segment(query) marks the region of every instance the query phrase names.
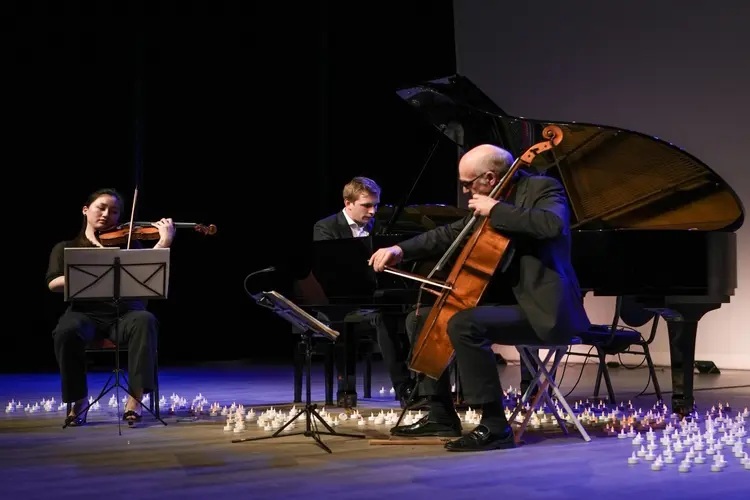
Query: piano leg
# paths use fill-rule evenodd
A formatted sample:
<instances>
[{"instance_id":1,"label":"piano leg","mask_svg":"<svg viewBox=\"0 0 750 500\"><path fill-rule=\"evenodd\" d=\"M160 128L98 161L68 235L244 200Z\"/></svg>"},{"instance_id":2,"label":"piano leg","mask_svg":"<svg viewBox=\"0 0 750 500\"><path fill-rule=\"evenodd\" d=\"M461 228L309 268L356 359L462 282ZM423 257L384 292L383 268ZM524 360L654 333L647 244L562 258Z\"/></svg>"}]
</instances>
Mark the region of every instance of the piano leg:
<instances>
[{"instance_id":1,"label":"piano leg","mask_svg":"<svg viewBox=\"0 0 750 500\"><path fill-rule=\"evenodd\" d=\"M341 407L350 408L356 407L357 403L356 376L357 347L359 342L357 327L356 323L350 323L345 323L340 335L335 344L335 360L337 375L338 386L337 391L337 406Z\"/></svg>"},{"instance_id":2,"label":"piano leg","mask_svg":"<svg viewBox=\"0 0 750 500\"><path fill-rule=\"evenodd\" d=\"M670 349L672 385L672 411L683 417L693 412L694 400L693 370L695 355L695 346L697 327L697 321L686 321L667 321L668 326Z\"/></svg>"},{"instance_id":3,"label":"piano leg","mask_svg":"<svg viewBox=\"0 0 750 500\"><path fill-rule=\"evenodd\" d=\"M666 320L668 327L671 363L672 389L672 411L681 416L686 416L693 412L694 404L694 371L695 351L698 322L708 311L717 309L720 305L702 304L682 304L678 305L670 305L670 314L662 313Z\"/></svg>"}]
</instances>

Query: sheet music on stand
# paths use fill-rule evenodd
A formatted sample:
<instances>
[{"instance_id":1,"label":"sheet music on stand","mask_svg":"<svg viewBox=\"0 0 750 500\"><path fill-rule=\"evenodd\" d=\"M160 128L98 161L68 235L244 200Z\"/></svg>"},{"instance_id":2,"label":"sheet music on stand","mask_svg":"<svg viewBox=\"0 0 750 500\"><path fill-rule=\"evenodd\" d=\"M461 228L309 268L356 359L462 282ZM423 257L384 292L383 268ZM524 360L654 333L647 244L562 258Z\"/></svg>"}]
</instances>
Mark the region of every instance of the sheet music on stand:
<instances>
[{"instance_id":1,"label":"sheet music on stand","mask_svg":"<svg viewBox=\"0 0 750 500\"><path fill-rule=\"evenodd\" d=\"M327 338L332 341L336 341L340 334L309 314L282 295L275 291L262 292L253 297L259 305L271 309L278 315L302 331L310 331L318 336Z\"/></svg>"},{"instance_id":2,"label":"sheet music on stand","mask_svg":"<svg viewBox=\"0 0 750 500\"><path fill-rule=\"evenodd\" d=\"M64 301L76 300L151 299L166 299L168 295L170 260L170 248L148 249L140 249L100 248L64 248L64 268L65 278ZM115 279L120 279L116 287ZM120 272L116 272L118 264Z\"/></svg>"},{"instance_id":3,"label":"sheet music on stand","mask_svg":"<svg viewBox=\"0 0 750 500\"><path fill-rule=\"evenodd\" d=\"M82 414L112 389L117 389L118 419L118 430L121 422L119 389L121 388L163 424L168 425L160 417L133 395L129 387L122 386L120 380L122 371L120 367L120 305L122 300L133 300L166 299L168 295L170 249L121 249L117 247L91 248L64 248L64 274L65 278L64 297L65 302L90 301L112 302L116 312L115 327L115 369L97 398L92 401L75 416ZM158 411L158 400L154 406Z\"/></svg>"}]
</instances>

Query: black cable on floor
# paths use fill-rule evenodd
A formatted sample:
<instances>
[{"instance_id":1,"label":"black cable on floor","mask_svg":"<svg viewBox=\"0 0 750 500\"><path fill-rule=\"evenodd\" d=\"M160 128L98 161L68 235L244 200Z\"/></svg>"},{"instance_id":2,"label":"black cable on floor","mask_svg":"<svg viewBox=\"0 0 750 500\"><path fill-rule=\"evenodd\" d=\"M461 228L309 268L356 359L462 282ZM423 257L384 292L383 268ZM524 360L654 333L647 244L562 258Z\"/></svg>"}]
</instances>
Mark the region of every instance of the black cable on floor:
<instances>
[{"instance_id":1,"label":"black cable on floor","mask_svg":"<svg viewBox=\"0 0 750 500\"><path fill-rule=\"evenodd\" d=\"M575 389L580 382L586 364L591 352L594 347L595 346L591 346L582 364L582 367L578 378L573 387L565 396L566 399ZM558 384L558 388L560 386L559 382ZM567 358L566 360L566 365L567 363Z\"/></svg>"}]
</instances>

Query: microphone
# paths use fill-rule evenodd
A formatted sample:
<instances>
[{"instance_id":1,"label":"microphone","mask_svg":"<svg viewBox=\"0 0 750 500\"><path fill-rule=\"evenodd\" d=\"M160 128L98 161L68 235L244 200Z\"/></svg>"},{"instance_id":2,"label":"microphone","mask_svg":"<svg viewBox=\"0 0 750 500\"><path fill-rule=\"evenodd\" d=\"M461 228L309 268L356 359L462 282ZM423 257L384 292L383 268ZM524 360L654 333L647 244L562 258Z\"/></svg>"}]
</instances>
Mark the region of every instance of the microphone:
<instances>
[{"instance_id":1,"label":"microphone","mask_svg":"<svg viewBox=\"0 0 750 500\"><path fill-rule=\"evenodd\" d=\"M248 288L248 280L254 276L263 273L268 273L277 271L275 266L271 266L266 268L253 272L247 275L243 283L244 288L246 293L254 299L258 300L258 294L253 294Z\"/></svg>"}]
</instances>

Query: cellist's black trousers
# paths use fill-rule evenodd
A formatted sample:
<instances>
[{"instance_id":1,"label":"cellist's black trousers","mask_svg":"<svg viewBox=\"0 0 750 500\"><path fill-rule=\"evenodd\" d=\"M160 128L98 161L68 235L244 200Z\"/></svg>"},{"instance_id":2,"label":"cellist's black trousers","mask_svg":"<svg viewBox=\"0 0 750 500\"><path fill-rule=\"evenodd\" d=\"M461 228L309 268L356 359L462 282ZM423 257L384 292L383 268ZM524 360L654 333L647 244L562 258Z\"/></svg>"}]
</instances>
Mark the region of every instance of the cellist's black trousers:
<instances>
[{"instance_id":1,"label":"cellist's black trousers","mask_svg":"<svg viewBox=\"0 0 750 500\"><path fill-rule=\"evenodd\" d=\"M53 333L55 355L60 369L63 403L74 402L88 397L85 350L86 344L95 339L108 338L116 343L115 319L104 319L78 312L68 310L61 316ZM123 312L119 320L121 347L128 346L128 385L134 389L143 389L144 394L152 392L155 386L155 365L157 342L158 322L153 314L144 310Z\"/></svg>"},{"instance_id":2,"label":"cellist's black trousers","mask_svg":"<svg viewBox=\"0 0 750 500\"><path fill-rule=\"evenodd\" d=\"M468 404L475 405L498 402L502 400L502 390L495 356L491 348L492 344L514 345L541 342L518 304L501 306L479 306L458 312L448 321L448 335L454 347L465 400ZM449 369L437 380L423 375L419 388L419 396L431 396L443 399L450 397ZM415 339L430 311L430 307L424 307L407 315L406 328L413 346ZM532 377L522 362L522 380L530 381Z\"/></svg>"}]
</instances>

